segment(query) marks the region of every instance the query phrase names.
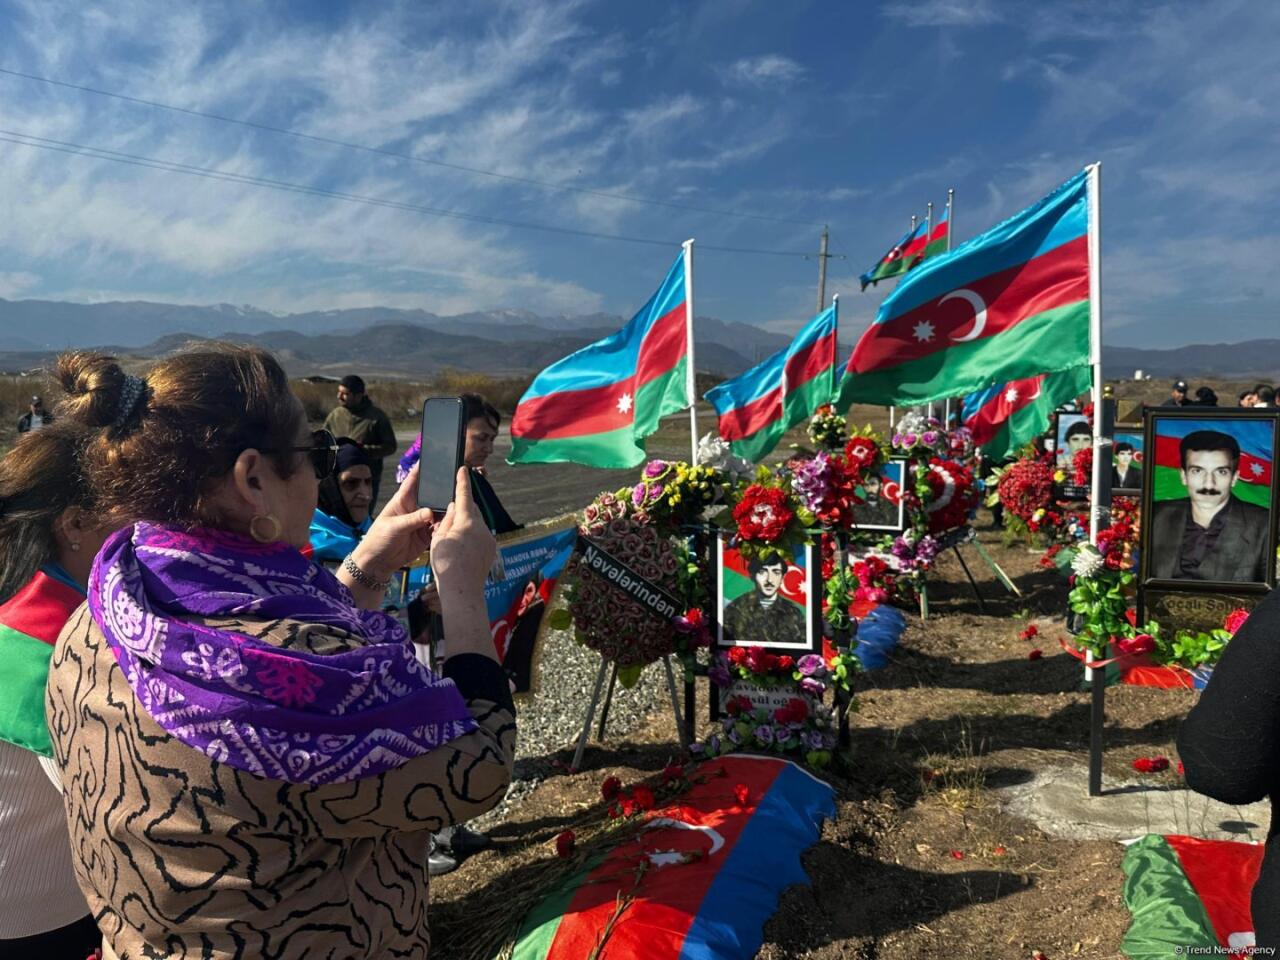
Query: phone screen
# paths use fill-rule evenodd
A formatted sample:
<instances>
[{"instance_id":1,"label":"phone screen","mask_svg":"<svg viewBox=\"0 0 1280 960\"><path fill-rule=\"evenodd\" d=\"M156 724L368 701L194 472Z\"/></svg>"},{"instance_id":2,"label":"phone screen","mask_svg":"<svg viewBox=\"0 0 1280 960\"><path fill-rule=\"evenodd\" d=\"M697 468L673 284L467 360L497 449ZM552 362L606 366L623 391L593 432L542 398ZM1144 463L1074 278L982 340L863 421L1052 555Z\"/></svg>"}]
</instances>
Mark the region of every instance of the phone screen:
<instances>
[{"instance_id":1,"label":"phone screen","mask_svg":"<svg viewBox=\"0 0 1280 960\"><path fill-rule=\"evenodd\" d=\"M424 402L421 430L422 439L417 497L418 505L442 514L454 498L457 472L463 462L465 435L461 399L454 397L432 397Z\"/></svg>"}]
</instances>

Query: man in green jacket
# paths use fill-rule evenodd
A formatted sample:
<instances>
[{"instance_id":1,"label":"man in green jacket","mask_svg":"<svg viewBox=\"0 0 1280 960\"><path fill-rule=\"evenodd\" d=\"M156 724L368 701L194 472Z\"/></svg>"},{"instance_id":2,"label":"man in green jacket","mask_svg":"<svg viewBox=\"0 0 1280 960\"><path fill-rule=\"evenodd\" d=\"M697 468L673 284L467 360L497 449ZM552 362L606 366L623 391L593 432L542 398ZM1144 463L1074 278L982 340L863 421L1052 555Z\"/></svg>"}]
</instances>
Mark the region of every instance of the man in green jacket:
<instances>
[{"instance_id":1,"label":"man in green jacket","mask_svg":"<svg viewBox=\"0 0 1280 960\"><path fill-rule=\"evenodd\" d=\"M382 410L373 404L367 394L364 380L356 375L347 375L341 379L337 392L338 406L328 414L323 426L336 437L348 437L360 444L371 460L373 505L377 504L383 459L396 451L397 442L390 420Z\"/></svg>"}]
</instances>

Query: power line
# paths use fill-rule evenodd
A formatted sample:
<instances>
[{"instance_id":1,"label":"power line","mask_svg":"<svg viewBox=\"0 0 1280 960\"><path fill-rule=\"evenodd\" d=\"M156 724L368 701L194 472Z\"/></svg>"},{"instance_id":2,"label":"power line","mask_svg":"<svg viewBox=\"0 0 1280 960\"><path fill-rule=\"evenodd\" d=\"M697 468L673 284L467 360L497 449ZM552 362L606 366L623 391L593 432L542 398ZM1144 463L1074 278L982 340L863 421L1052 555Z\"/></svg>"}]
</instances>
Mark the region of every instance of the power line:
<instances>
[{"instance_id":1,"label":"power line","mask_svg":"<svg viewBox=\"0 0 1280 960\"><path fill-rule=\"evenodd\" d=\"M362 204L396 209L465 221L603 240L668 247L681 245L679 241L628 236L496 217L320 188L291 182L224 171L37 136L21 132L0 129L0 141L40 149L186 175ZM715 245L700 242L697 249L731 253L767 255L805 258L811 255L803 251L785 251Z\"/></svg>"},{"instance_id":2,"label":"power line","mask_svg":"<svg viewBox=\"0 0 1280 960\"><path fill-rule=\"evenodd\" d=\"M346 141L256 122L178 106L0 67L1 74L209 120L238 125L263 131L442 168L555 190L566 191L598 197L728 217L811 226L821 226L821 222L711 208L641 196L601 190L499 172Z\"/></svg>"}]
</instances>

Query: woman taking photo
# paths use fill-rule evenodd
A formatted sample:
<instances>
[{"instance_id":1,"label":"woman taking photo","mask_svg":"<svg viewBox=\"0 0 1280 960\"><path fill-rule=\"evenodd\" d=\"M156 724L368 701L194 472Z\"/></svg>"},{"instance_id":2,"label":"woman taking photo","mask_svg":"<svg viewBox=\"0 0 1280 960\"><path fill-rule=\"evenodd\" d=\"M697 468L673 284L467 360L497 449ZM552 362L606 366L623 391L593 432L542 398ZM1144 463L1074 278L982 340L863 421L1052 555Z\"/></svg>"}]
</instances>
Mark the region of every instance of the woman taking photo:
<instances>
[{"instance_id":1,"label":"woman taking photo","mask_svg":"<svg viewBox=\"0 0 1280 960\"><path fill-rule=\"evenodd\" d=\"M75 878L60 795L48 774L51 745L45 718L45 688L54 641L73 611L83 603L92 559L110 531L97 520L80 471L79 452L82 430L61 422L23 436L0 463L0 956L27 956L63 960L84 960L102 941Z\"/></svg>"},{"instance_id":2,"label":"woman taking photo","mask_svg":"<svg viewBox=\"0 0 1280 960\"><path fill-rule=\"evenodd\" d=\"M372 504L373 477L370 459L355 441L344 437L337 440L336 466L331 474L320 481L317 506L310 525L310 542L313 560L324 562L340 562L352 551L371 525L370 511Z\"/></svg>"},{"instance_id":3,"label":"woman taking photo","mask_svg":"<svg viewBox=\"0 0 1280 960\"><path fill-rule=\"evenodd\" d=\"M82 355L60 360L67 417L100 431L85 447L85 469L99 505L137 521L108 539L93 567L87 600L60 635L49 673L47 714L62 782L77 878L104 935L104 956L426 957L428 950L426 857L430 832L479 814L501 801L509 782L515 736L514 708L490 638L481 587L496 550L461 470L455 502L439 523L414 505L415 471L334 575L302 557L321 479L332 473L336 449L328 434L313 435L278 363L261 350L222 345L158 362L143 381L102 358ZM452 654L438 678L419 664L401 626L376 610L390 575L430 545Z\"/></svg>"}]
</instances>

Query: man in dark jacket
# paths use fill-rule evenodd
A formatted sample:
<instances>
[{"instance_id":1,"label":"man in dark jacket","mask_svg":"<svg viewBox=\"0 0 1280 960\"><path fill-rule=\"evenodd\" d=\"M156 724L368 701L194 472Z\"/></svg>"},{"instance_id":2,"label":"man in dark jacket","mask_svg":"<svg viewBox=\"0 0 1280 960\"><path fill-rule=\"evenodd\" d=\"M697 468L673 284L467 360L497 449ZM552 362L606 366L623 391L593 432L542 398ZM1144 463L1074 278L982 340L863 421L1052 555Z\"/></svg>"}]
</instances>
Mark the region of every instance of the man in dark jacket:
<instances>
[{"instance_id":1,"label":"man in dark jacket","mask_svg":"<svg viewBox=\"0 0 1280 960\"><path fill-rule=\"evenodd\" d=\"M337 437L349 437L360 445L370 460L373 477L373 502L376 507L384 458L396 452L397 442L390 420L382 410L374 405L367 394L364 380L355 374L342 377L337 392L338 406L331 411L324 422L324 428Z\"/></svg>"},{"instance_id":2,"label":"man in dark jacket","mask_svg":"<svg viewBox=\"0 0 1280 960\"><path fill-rule=\"evenodd\" d=\"M766 560L752 559L747 567L757 586L754 591L736 598L727 605L724 616L724 628L734 642L765 645L798 644L806 642L806 626L803 612L798 606L781 595L781 588L787 565L780 557Z\"/></svg>"},{"instance_id":3,"label":"man in dark jacket","mask_svg":"<svg viewBox=\"0 0 1280 960\"><path fill-rule=\"evenodd\" d=\"M1178 380L1172 385L1170 398L1163 402L1163 406L1171 406L1182 407L1192 405L1187 397L1188 385L1184 380Z\"/></svg>"},{"instance_id":4,"label":"man in dark jacket","mask_svg":"<svg viewBox=\"0 0 1280 960\"><path fill-rule=\"evenodd\" d=\"M53 416L44 409L41 396L32 396L29 407L29 411L20 417L17 426L17 432L21 434L38 430L53 421Z\"/></svg>"},{"instance_id":5,"label":"man in dark jacket","mask_svg":"<svg viewBox=\"0 0 1280 960\"><path fill-rule=\"evenodd\" d=\"M1233 496L1232 488L1239 478L1240 450L1236 439L1229 435L1215 430L1199 430L1188 434L1180 443L1181 478L1189 497L1153 504L1149 576L1162 579L1260 583L1266 582L1270 544L1268 511Z\"/></svg>"}]
</instances>

